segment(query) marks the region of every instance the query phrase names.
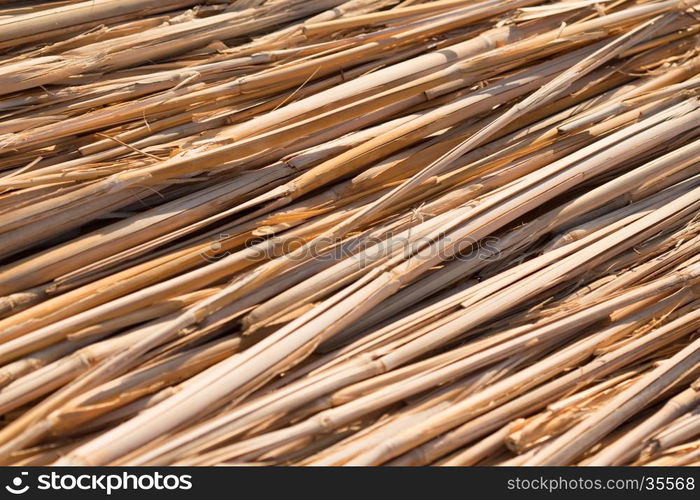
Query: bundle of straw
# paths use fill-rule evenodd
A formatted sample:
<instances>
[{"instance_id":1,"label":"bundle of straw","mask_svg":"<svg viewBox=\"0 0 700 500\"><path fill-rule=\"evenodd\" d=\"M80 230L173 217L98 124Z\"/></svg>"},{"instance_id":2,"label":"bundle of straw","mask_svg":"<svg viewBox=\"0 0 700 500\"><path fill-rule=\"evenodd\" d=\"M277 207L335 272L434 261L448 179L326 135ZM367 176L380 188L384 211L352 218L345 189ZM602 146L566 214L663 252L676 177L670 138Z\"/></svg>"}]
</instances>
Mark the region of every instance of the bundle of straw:
<instances>
[{"instance_id":1,"label":"bundle of straw","mask_svg":"<svg viewBox=\"0 0 700 500\"><path fill-rule=\"evenodd\" d=\"M0 413L0 464L174 465L267 464L299 465L700 464L700 22L700 0L234 0L228 1L62 0L0 3Z\"/></svg>"}]
</instances>

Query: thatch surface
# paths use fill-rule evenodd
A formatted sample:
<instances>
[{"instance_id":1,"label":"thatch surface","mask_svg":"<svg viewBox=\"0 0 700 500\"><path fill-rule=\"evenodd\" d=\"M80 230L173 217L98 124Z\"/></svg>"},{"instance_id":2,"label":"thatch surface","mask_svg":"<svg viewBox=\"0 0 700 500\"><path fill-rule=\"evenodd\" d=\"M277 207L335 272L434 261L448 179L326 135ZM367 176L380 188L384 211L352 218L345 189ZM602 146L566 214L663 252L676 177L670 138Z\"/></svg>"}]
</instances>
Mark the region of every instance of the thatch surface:
<instances>
[{"instance_id":1,"label":"thatch surface","mask_svg":"<svg viewBox=\"0 0 700 500\"><path fill-rule=\"evenodd\" d=\"M61 0L0 3L0 413L0 461L5 464L277 464L448 465L503 464L686 465L700 462L700 220L700 0L236 0L229 1Z\"/></svg>"}]
</instances>

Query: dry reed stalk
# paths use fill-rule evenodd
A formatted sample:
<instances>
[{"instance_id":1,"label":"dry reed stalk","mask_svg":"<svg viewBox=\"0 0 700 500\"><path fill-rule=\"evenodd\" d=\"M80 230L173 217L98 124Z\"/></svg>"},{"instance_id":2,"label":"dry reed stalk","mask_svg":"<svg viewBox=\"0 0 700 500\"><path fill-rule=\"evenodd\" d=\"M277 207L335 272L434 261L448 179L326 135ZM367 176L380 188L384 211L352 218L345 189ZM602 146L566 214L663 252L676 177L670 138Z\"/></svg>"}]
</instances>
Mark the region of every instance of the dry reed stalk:
<instances>
[{"instance_id":1,"label":"dry reed stalk","mask_svg":"<svg viewBox=\"0 0 700 500\"><path fill-rule=\"evenodd\" d=\"M638 359L640 355L652 352L666 342L672 342L680 336L688 334L696 325L693 318L682 318L634 341L617 351L594 359L581 369L554 380L537 389L491 411L416 449L397 460L397 464L427 463L497 428L514 417L541 407L571 388L591 382L599 376L612 372ZM622 323L609 328L612 334L616 334L627 329L637 327L635 323L628 324ZM648 321L648 312L644 311L640 315ZM673 338L668 338L669 331L674 333ZM459 458L455 457L455 464L459 464Z\"/></svg>"},{"instance_id":2,"label":"dry reed stalk","mask_svg":"<svg viewBox=\"0 0 700 500\"><path fill-rule=\"evenodd\" d=\"M499 352L503 352L506 347L510 344L513 344L514 346L521 345L526 345L529 341L529 336L538 336L536 331L531 334L527 336L520 338L515 339L509 343L507 342L502 346L497 346L491 349L496 353ZM484 353L480 353L470 358L468 358L464 361L469 361L470 364L479 363L477 364L487 363L491 360L488 356L487 358ZM417 386L417 384L412 384L410 388L404 386L400 381L394 384L399 389L408 390L414 393L420 391L420 386ZM361 398L361 399L353 401L352 405L353 407L362 408L368 411L368 403L364 400L367 398ZM569 321L573 324L581 325L579 319L572 319L570 316L563 321ZM308 423L314 423L319 420L315 420ZM637 295L635 295L633 300L636 300ZM327 381L330 377L325 377ZM326 422L325 426L329 425ZM507 352L513 352L511 351L504 351ZM387 392L385 391L378 391L381 392Z\"/></svg>"},{"instance_id":3,"label":"dry reed stalk","mask_svg":"<svg viewBox=\"0 0 700 500\"><path fill-rule=\"evenodd\" d=\"M588 463L592 465L596 464L600 465L605 464L611 465L619 463L635 455L635 450L644 447L644 440L662 426L695 407L700 401L697 388L697 381L686 390L670 399L661 409L630 432L621 437L618 441L597 453Z\"/></svg>"}]
</instances>

